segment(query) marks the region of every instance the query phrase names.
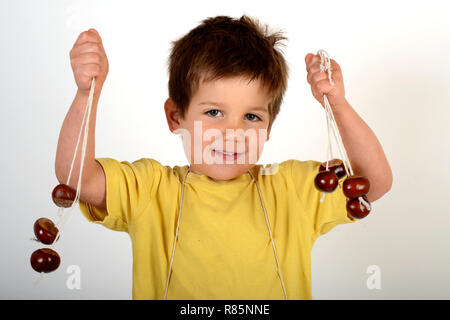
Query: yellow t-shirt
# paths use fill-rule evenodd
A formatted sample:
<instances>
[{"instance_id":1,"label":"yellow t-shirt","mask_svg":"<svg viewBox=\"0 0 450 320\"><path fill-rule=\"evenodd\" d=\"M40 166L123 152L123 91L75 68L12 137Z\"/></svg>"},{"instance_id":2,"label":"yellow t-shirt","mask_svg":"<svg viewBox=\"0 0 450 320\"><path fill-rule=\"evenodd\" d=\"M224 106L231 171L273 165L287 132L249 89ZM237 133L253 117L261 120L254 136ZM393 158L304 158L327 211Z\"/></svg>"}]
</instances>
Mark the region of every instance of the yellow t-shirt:
<instances>
[{"instance_id":1,"label":"yellow t-shirt","mask_svg":"<svg viewBox=\"0 0 450 320\"><path fill-rule=\"evenodd\" d=\"M285 299L278 272L274 253L257 187L249 172L228 181L215 181L207 176L189 172L186 178L179 231L168 290L167 299L204 299L209 300L232 299ZM106 210L102 210L81 201L78 206L88 220L114 230L128 232L132 241L133 261L133 299L163 299L175 235L181 197L182 181L189 166L164 166L154 159L144 158L131 163L107 158L97 158L106 175ZM354 222L347 217L345 196L339 187L332 193L326 194L324 201L320 202L322 193L316 190L313 182L321 162L290 159L279 164L274 174L262 174L263 165L257 163L251 170L260 187L275 244L288 299L312 299L310 252L318 236L326 233L339 224Z\"/></svg>"}]
</instances>

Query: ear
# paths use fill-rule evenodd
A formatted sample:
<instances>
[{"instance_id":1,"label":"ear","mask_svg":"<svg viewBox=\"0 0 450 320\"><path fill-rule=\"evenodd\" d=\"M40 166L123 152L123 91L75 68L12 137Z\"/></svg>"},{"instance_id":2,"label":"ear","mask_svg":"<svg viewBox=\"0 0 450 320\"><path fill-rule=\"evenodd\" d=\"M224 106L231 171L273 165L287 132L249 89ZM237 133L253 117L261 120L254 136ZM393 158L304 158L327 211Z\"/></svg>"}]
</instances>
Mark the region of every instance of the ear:
<instances>
[{"instance_id":1,"label":"ear","mask_svg":"<svg viewBox=\"0 0 450 320\"><path fill-rule=\"evenodd\" d=\"M180 117L179 112L175 103L171 98L168 98L165 102L164 106L166 117L166 118L169 128L170 131L173 132L178 128L180 127Z\"/></svg>"}]
</instances>

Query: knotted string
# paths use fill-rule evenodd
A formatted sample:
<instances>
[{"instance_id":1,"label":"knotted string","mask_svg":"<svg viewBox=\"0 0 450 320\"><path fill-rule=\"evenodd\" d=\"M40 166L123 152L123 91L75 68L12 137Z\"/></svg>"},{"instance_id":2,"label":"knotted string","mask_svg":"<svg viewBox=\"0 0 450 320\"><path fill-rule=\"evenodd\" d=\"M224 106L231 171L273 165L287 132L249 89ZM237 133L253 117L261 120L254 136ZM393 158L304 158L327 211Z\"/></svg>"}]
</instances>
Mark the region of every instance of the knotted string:
<instances>
[{"instance_id":1,"label":"knotted string","mask_svg":"<svg viewBox=\"0 0 450 320\"><path fill-rule=\"evenodd\" d=\"M329 160L333 158L331 146L331 133L334 137L345 168L347 176L349 177L354 175L349 159L344 146L342 140L338 127L335 120L334 115L329 102L327 94L323 94L324 101L327 121L328 133L328 146L326 166L326 170L328 170L328 164ZM327 52L321 49L317 54L321 57L320 72L328 72L328 78L331 85L334 86L334 83L332 79L332 74L331 61ZM369 211L371 208L370 204L364 200L362 196L358 197L360 205L364 205ZM325 192L323 192L320 202L323 202L325 196Z\"/></svg>"}]
</instances>

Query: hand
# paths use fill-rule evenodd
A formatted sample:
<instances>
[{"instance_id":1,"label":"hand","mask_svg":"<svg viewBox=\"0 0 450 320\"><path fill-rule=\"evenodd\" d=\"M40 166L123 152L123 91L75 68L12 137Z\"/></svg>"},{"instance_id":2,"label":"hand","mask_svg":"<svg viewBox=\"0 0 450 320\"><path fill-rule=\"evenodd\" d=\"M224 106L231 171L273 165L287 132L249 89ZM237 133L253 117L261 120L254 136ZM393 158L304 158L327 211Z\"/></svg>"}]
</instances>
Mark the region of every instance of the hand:
<instances>
[{"instance_id":1,"label":"hand","mask_svg":"<svg viewBox=\"0 0 450 320\"><path fill-rule=\"evenodd\" d=\"M80 93L88 95L90 90L92 77L96 77L96 82L95 87L97 92L101 92L100 91L107 76L109 68L108 62L99 33L94 29L89 29L88 31L82 32L79 36L70 52L70 58L76 84Z\"/></svg>"},{"instance_id":2,"label":"hand","mask_svg":"<svg viewBox=\"0 0 450 320\"><path fill-rule=\"evenodd\" d=\"M320 69L321 60L320 55L306 54L305 60L307 72L307 80L311 87L313 95L322 105L325 109L323 94L327 94L328 100L333 111L340 106L347 104L347 101L345 97L345 92L343 78L340 66L332 59L330 59L332 76L331 77L334 83L334 87L330 84L327 71L321 72Z\"/></svg>"}]
</instances>

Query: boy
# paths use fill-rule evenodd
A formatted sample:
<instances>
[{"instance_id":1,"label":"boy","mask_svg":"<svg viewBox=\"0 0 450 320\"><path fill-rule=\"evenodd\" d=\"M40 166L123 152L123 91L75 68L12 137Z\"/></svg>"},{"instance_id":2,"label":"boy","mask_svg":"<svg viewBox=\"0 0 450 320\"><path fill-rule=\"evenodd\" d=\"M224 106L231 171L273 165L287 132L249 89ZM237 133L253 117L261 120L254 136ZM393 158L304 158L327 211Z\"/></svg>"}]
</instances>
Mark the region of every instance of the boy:
<instances>
[{"instance_id":1,"label":"boy","mask_svg":"<svg viewBox=\"0 0 450 320\"><path fill-rule=\"evenodd\" d=\"M56 175L60 182L66 181L92 78L96 76L96 83L79 206L86 219L114 230L128 232L131 236L133 255L133 299L311 299L310 253L316 238L339 224L353 222L346 214L346 199L341 190L328 194L321 203L322 194L315 189L313 181L321 162L288 160L271 167L268 173L255 163L260 156L264 142L269 139L271 127L278 113L287 84L288 71L285 60L275 46L285 38L279 33L269 34L257 22L244 15L239 19L222 16L207 19L173 44L169 62L169 96L164 106L170 132L182 133L183 143L190 166L164 166L154 159L144 158L131 163L107 158L95 158L94 142L96 109L102 87L108 72L108 63L99 33L92 29L82 33L77 40L70 55L78 91L61 129L56 158ZM390 189L392 182L391 170L377 138L345 99L342 74L338 64L332 60L334 86L330 85L327 74L319 71L320 58L309 53L305 58L309 84L316 99L324 105L322 95L327 93L354 173L368 177L372 185L367 198L373 203ZM80 162L78 157L73 170L78 173ZM74 178L69 185L75 189L78 182Z\"/></svg>"}]
</instances>

